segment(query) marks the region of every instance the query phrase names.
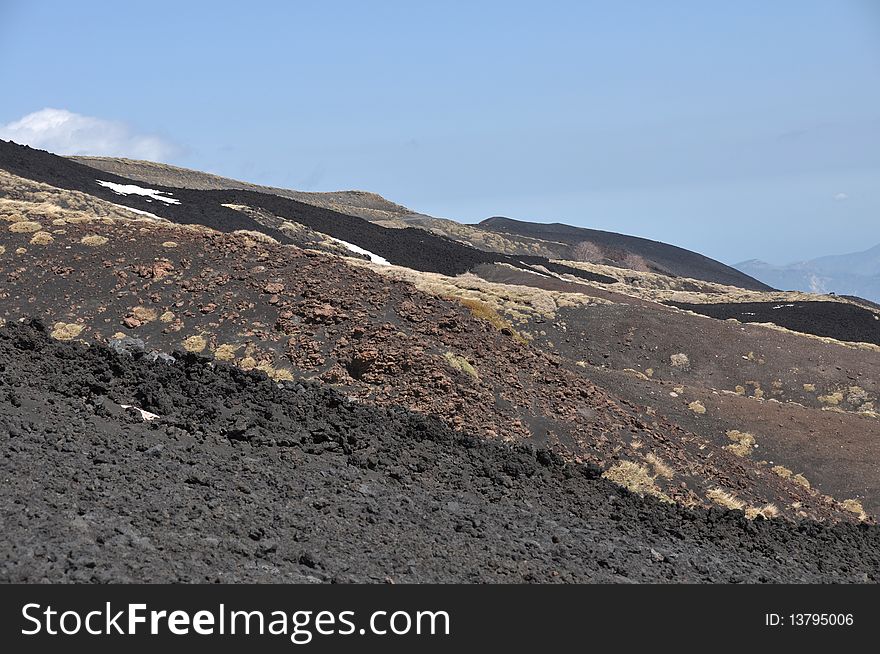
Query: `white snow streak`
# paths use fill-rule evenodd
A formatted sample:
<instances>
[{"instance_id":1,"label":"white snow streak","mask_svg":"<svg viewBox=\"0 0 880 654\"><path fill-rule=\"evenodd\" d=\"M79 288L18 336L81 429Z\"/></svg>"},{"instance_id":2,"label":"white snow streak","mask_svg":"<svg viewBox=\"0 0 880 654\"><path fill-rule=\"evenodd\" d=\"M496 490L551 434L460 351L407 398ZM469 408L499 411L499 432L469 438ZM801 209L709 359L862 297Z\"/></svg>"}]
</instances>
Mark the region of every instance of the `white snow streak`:
<instances>
[{"instance_id":1,"label":"white snow streak","mask_svg":"<svg viewBox=\"0 0 880 654\"><path fill-rule=\"evenodd\" d=\"M120 405L121 408L125 409L134 408L139 411L144 421L151 421L160 418L160 416L156 414L147 411L130 405Z\"/></svg>"},{"instance_id":2,"label":"white snow streak","mask_svg":"<svg viewBox=\"0 0 880 654\"><path fill-rule=\"evenodd\" d=\"M132 194L142 196L169 204L180 204L180 201L174 198L166 197L162 196L167 193L154 189L145 188L132 184L124 185L100 180L96 180L98 184L109 189L119 195L128 195Z\"/></svg>"},{"instance_id":3,"label":"white snow streak","mask_svg":"<svg viewBox=\"0 0 880 654\"><path fill-rule=\"evenodd\" d=\"M371 262L383 265L391 265L388 260L358 246L330 236L329 239L342 245L351 251L363 255L368 256Z\"/></svg>"},{"instance_id":4,"label":"white snow streak","mask_svg":"<svg viewBox=\"0 0 880 654\"><path fill-rule=\"evenodd\" d=\"M149 212L129 207L120 204L114 203L110 203L114 206L131 212L158 220L165 221L166 219Z\"/></svg>"}]
</instances>

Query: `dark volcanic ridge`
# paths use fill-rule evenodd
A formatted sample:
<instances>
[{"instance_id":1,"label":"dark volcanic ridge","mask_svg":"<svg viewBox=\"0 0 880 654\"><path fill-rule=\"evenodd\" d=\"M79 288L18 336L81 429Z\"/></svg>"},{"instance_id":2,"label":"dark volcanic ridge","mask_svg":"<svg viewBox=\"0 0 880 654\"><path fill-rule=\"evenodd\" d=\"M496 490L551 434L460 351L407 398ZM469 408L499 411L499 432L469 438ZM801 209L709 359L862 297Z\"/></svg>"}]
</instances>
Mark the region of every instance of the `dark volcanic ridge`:
<instances>
[{"instance_id":1,"label":"dark volcanic ridge","mask_svg":"<svg viewBox=\"0 0 880 654\"><path fill-rule=\"evenodd\" d=\"M626 268L641 269L645 271L718 283L753 290L765 291L774 290L770 286L736 269L705 256L683 248L644 238L556 223L549 224L521 221L503 217L491 217L479 223L479 227L488 230L567 244L573 249L570 259L588 261Z\"/></svg>"},{"instance_id":2,"label":"dark volcanic ridge","mask_svg":"<svg viewBox=\"0 0 880 654\"><path fill-rule=\"evenodd\" d=\"M772 323L790 330L844 341L880 345L880 315L864 308L847 303L824 301L808 301L804 302L769 302L700 304L676 302L667 302L673 306L723 320L732 318L745 323Z\"/></svg>"},{"instance_id":3,"label":"dark volcanic ridge","mask_svg":"<svg viewBox=\"0 0 880 654\"><path fill-rule=\"evenodd\" d=\"M876 582L880 561L880 530L877 526L745 519L740 511L690 510L634 495L598 477L597 467L566 463L552 452L524 445L511 446L452 431L436 420L398 408L356 404L324 385L292 381L276 384L257 372L246 372L178 351L173 362L156 361L128 340L128 355L97 345L53 342L41 324L0 326L0 466L4 480L0 500L4 528L0 537L0 579L7 582L161 582L429 581ZM138 408L121 409L122 404L163 410L158 418L145 420Z\"/></svg>"},{"instance_id":4,"label":"dark volcanic ridge","mask_svg":"<svg viewBox=\"0 0 880 654\"><path fill-rule=\"evenodd\" d=\"M416 270L452 275L464 273L481 264L504 263L523 268L538 265L595 282L608 284L616 282L613 278L553 263L540 256L514 256L485 252L417 228L394 229L384 227L359 218L273 194L247 190L197 190L150 185L178 203L167 203L136 194L121 195L110 188L98 184L98 180L115 184L143 186L138 182L92 168L63 157L6 141L0 141L0 167L17 176L63 189L78 191L140 211L145 211L179 224L199 224L221 232L248 230L262 232L284 244L293 244L293 240L280 230L262 224L246 214L224 205L237 205L265 211L332 237L358 246L395 264Z\"/></svg>"}]
</instances>

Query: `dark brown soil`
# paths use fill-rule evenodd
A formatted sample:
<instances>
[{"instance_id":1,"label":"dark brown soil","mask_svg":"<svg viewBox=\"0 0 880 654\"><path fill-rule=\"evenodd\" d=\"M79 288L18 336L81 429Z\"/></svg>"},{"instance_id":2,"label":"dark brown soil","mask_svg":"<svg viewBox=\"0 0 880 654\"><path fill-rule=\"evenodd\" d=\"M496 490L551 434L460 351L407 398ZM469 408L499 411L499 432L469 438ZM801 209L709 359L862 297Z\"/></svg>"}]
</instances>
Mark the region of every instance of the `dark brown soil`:
<instances>
[{"instance_id":1,"label":"dark brown soil","mask_svg":"<svg viewBox=\"0 0 880 654\"><path fill-rule=\"evenodd\" d=\"M815 490L839 499L858 499L869 513L880 512L880 420L876 416L880 391L880 353L759 326L717 320L676 311L638 305L602 304L561 310L555 318L533 326L539 344L585 366L574 368L615 396L647 407L687 430L707 438L720 447L733 443L726 434L730 430L752 433L759 447L747 457L753 462L767 461L765 472L778 464L806 477ZM672 355L686 354L687 365L673 366ZM688 406L699 400L707 412L698 414ZM636 373L651 376L647 381L639 378Z\"/></svg>"}]
</instances>

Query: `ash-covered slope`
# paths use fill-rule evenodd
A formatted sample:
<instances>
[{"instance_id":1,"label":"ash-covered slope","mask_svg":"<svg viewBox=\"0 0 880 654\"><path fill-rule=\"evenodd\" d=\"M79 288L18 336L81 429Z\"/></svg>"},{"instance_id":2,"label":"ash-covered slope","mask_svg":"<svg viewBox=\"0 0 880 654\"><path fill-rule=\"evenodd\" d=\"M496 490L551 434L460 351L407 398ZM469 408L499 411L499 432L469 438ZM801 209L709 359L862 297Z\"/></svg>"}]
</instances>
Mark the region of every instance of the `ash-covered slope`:
<instances>
[{"instance_id":1,"label":"ash-covered slope","mask_svg":"<svg viewBox=\"0 0 880 654\"><path fill-rule=\"evenodd\" d=\"M476 226L418 213L375 194L358 191L345 191L326 193L310 193L292 190L266 187L163 164L104 157L70 157L89 166L143 182L171 187L210 190L250 190L292 199L365 219L387 227L405 228L414 227L484 251L518 256L536 264L533 256L608 264L620 267L726 284L754 290L770 290L769 286L735 269L688 250L646 239L561 225L540 225L493 217ZM590 279L609 284L607 279Z\"/></svg>"},{"instance_id":2,"label":"ash-covered slope","mask_svg":"<svg viewBox=\"0 0 880 654\"><path fill-rule=\"evenodd\" d=\"M698 253L675 246L643 238L599 230L578 227L557 223L547 224L521 221L503 217L491 217L478 224L481 228L506 234L512 234L567 244L571 249L569 259L587 261L713 282L753 290L772 291L770 286L738 270Z\"/></svg>"},{"instance_id":3,"label":"ash-covered slope","mask_svg":"<svg viewBox=\"0 0 880 654\"><path fill-rule=\"evenodd\" d=\"M292 381L276 385L264 376L177 352L175 362L152 361L140 351L119 355L104 346L54 342L40 326L10 324L0 327L0 471L4 480L0 494L0 581L9 582L807 582L876 582L880 561L880 528L864 525L747 520L738 512L688 510L631 494L600 478L596 466L568 464L552 451L500 444L453 431L438 421L395 407L379 408L353 403L328 387ZM136 408L125 410L119 405L144 405L160 394L169 399L163 415L147 421Z\"/></svg>"},{"instance_id":4,"label":"ash-covered slope","mask_svg":"<svg viewBox=\"0 0 880 654\"><path fill-rule=\"evenodd\" d=\"M416 213L403 206L390 201L375 193L363 191L307 192L259 185L167 164L113 157L75 156L69 158L82 164L132 180L169 187L203 190L246 190L277 195L372 221L395 220Z\"/></svg>"},{"instance_id":5,"label":"ash-covered slope","mask_svg":"<svg viewBox=\"0 0 880 654\"><path fill-rule=\"evenodd\" d=\"M829 498L768 472L756 461L742 459L636 403L622 402L592 383L572 361L525 344L482 303L467 307L333 257L255 239L246 234L227 234L147 220L84 219L78 215L71 222L61 218L8 223L2 232L0 315L10 320L26 316L43 317L58 337L103 343L119 332L144 340L148 346L162 351L182 347L251 369L259 367L278 380L302 376L329 382L347 394L382 406L397 405L440 418L446 425L485 437L552 447L571 460L593 461L613 476L657 496L689 504L708 504L719 488L734 495L753 513L772 502L780 513L793 516L800 512L823 519L856 519L853 514ZM162 415L171 401L158 393L142 408Z\"/></svg>"},{"instance_id":6,"label":"ash-covered slope","mask_svg":"<svg viewBox=\"0 0 880 654\"><path fill-rule=\"evenodd\" d=\"M236 206L262 210L358 247L395 264L422 271L454 275L466 272L481 264L502 263L524 268L533 265L555 266L559 270L592 281L611 284L613 279L548 262L544 257L513 256L482 251L456 241L415 228L390 229L359 218L270 193L247 190L196 190L153 185L147 189L126 178L110 173L96 173L95 169L67 158L0 140L0 168L20 177L60 188L82 192L181 224L199 224L224 233L240 230L260 231L286 245L294 242L284 231L259 223L250 215L231 207Z\"/></svg>"},{"instance_id":7,"label":"ash-covered slope","mask_svg":"<svg viewBox=\"0 0 880 654\"><path fill-rule=\"evenodd\" d=\"M669 302L674 306L722 320L735 319L743 323L772 323L798 332L837 339L843 341L880 345L880 315L868 309L848 303L825 301L809 301L805 302L753 302L731 303L700 303Z\"/></svg>"}]
</instances>

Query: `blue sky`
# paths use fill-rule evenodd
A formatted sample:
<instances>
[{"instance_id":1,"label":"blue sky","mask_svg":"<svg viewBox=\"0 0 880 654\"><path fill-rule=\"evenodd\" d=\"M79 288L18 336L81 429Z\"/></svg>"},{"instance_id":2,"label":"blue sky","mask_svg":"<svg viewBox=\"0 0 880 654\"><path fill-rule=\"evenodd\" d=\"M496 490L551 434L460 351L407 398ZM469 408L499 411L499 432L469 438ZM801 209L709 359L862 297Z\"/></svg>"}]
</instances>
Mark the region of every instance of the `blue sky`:
<instances>
[{"instance_id":1,"label":"blue sky","mask_svg":"<svg viewBox=\"0 0 880 654\"><path fill-rule=\"evenodd\" d=\"M549 222L558 221L650 237L688 247L730 263L753 257L778 263L867 248L880 242L880 3L871 0L739 2L259 2L55 2L0 0L0 134L42 134L44 147L146 156L255 182L310 190L367 189L426 213L472 222L494 215ZM21 119L49 107L77 114L77 133L58 136L45 121L22 127Z\"/></svg>"}]
</instances>

